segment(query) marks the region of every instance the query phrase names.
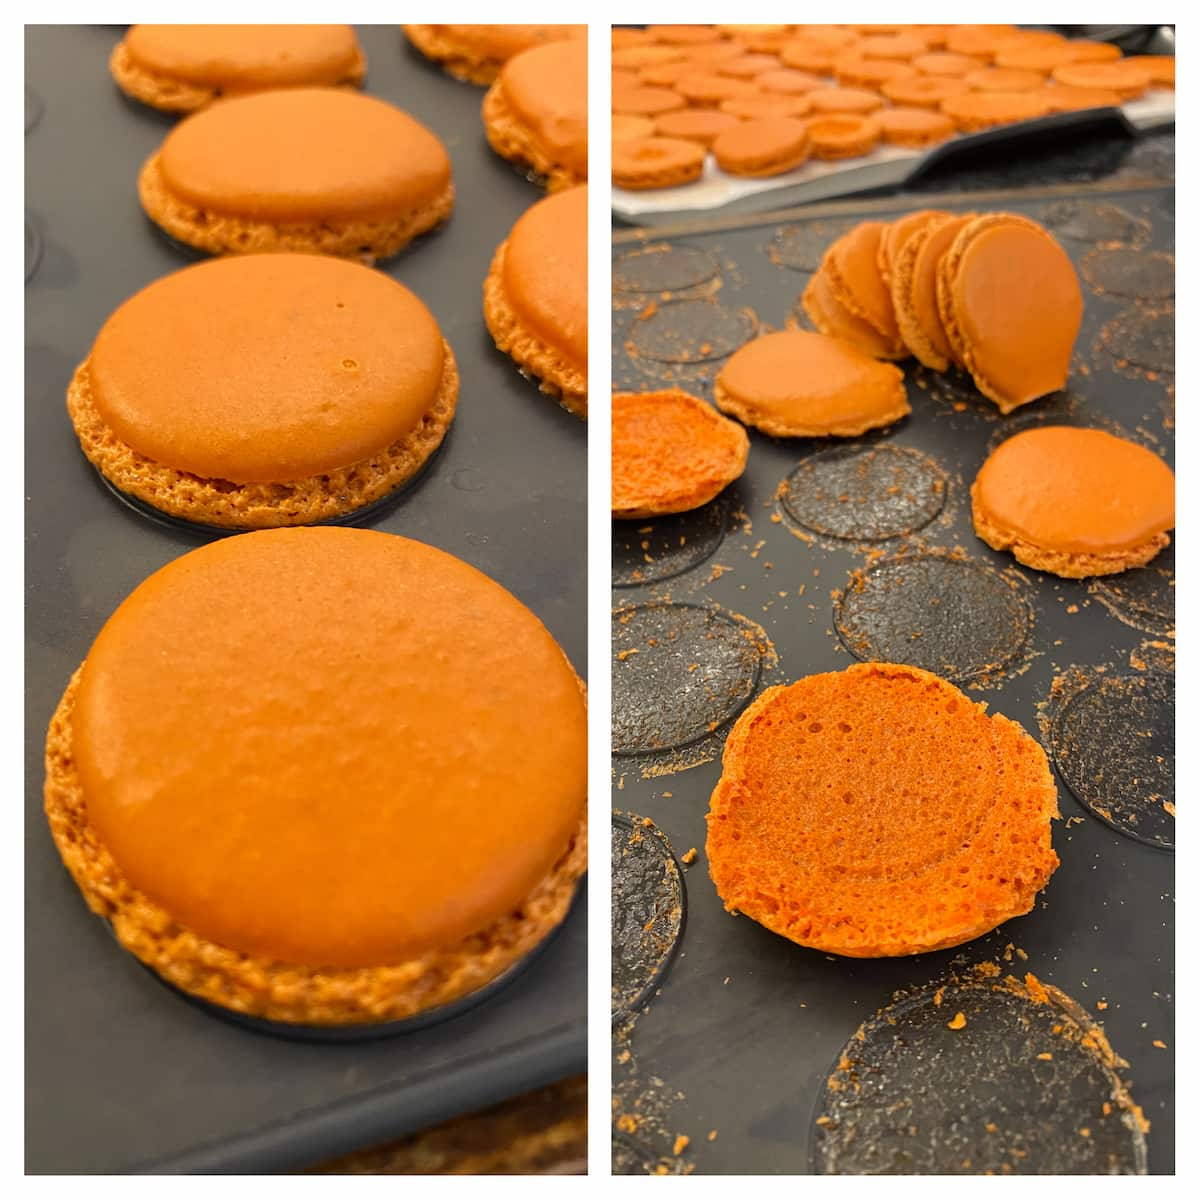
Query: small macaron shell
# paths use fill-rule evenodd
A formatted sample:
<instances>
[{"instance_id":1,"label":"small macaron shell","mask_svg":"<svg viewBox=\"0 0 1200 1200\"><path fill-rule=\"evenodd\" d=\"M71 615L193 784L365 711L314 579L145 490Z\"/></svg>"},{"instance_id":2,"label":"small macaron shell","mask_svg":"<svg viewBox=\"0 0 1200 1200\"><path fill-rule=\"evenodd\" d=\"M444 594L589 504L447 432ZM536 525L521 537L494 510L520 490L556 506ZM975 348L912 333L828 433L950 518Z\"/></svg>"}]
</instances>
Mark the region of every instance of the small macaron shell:
<instances>
[{"instance_id":1,"label":"small macaron shell","mask_svg":"<svg viewBox=\"0 0 1200 1200\"><path fill-rule=\"evenodd\" d=\"M336 85L360 62L360 53L353 27L346 25L143 25L130 26L123 43L132 61L146 71L191 84L216 87L227 95L279 87Z\"/></svg>"},{"instance_id":2,"label":"small macaron shell","mask_svg":"<svg viewBox=\"0 0 1200 1200\"><path fill-rule=\"evenodd\" d=\"M587 178L587 41L583 38L572 39L543 45L522 52L507 62L497 82L503 95L516 116L532 133L548 158L580 179Z\"/></svg>"},{"instance_id":3,"label":"small macaron shell","mask_svg":"<svg viewBox=\"0 0 1200 1200\"><path fill-rule=\"evenodd\" d=\"M901 369L873 359L842 339L795 329L761 336L742 347L730 358L717 376L714 393L719 408L774 436L856 436L868 430L890 424L909 413Z\"/></svg>"},{"instance_id":4,"label":"small macaron shell","mask_svg":"<svg viewBox=\"0 0 1200 1200\"><path fill-rule=\"evenodd\" d=\"M687 109L669 113L656 118L654 132L656 136L693 141L704 147L710 147L717 136L726 130L742 124L738 117L710 109Z\"/></svg>"},{"instance_id":5,"label":"small macaron shell","mask_svg":"<svg viewBox=\"0 0 1200 1200\"><path fill-rule=\"evenodd\" d=\"M910 64L923 75L940 78L959 78L986 65L981 58L948 52L937 52L914 57Z\"/></svg>"},{"instance_id":6,"label":"small macaron shell","mask_svg":"<svg viewBox=\"0 0 1200 1200\"><path fill-rule=\"evenodd\" d=\"M962 78L919 76L884 82L880 89L883 95L895 105L938 109L942 101L948 98L971 90Z\"/></svg>"},{"instance_id":7,"label":"small macaron shell","mask_svg":"<svg viewBox=\"0 0 1200 1200\"><path fill-rule=\"evenodd\" d=\"M766 92L790 95L801 95L823 86L823 79L811 73L786 68L765 72L755 77L755 82Z\"/></svg>"},{"instance_id":8,"label":"small macaron shell","mask_svg":"<svg viewBox=\"0 0 1200 1200\"><path fill-rule=\"evenodd\" d=\"M886 109L876 114L885 142L909 148L918 148L936 144L946 140L956 133L955 123L942 113L926 108L896 108Z\"/></svg>"},{"instance_id":9,"label":"small macaron shell","mask_svg":"<svg viewBox=\"0 0 1200 1200\"><path fill-rule=\"evenodd\" d=\"M1124 61L1145 71L1148 75L1152 86L1174 89L1175 85L1175 57L1171 55L1143 55L1127 57Z\"/></svg>"},{"instance_id":10,"label":"small macaron shell","mask_svg":"<svg viewBox=\"0 0 1200 1200\"><path fill-rule=\"evenodd\" d=\"M855 53L869 59L898 60L910 60L928 50L928 44L924 38L911 32L871 35L865 37L854 46Z\"/></svg>"},{"instance_id":11,"label":"small macaron shell","mask_svg":"<svg viewBox=\"0 0 1200 1200\"><path fill-rule=\"evenodd\" d=\"M576 370L586 375L588 363L587 276L587 185L581 185L550 195L531 206L515 223L508 238L503 271L504 292L522 324L532 330L543 341L561 354Z\"/></svg>"},{"instance_id":12,"label":"small macaron shell","mask_svg":"<svg viewBox=\"0 0 1200 1200\"><path fill-rule=\"evenodd\" d=\"M707 25L679 25L648 25L645 30L656 42L668 45L690 46L719 42L723 36L719 30Z\"/></svg>"},{"instance_id":13,"label":"small macaron shell","mask_svg":"<svg viewBox=\"0 0 1200 1200\"><path fill-rule=\"evenodd\" d=\"M963 76L964 80L971 90L989 92L1023 92L1037 90L1045 85L1045 75L1037 71L998 67L986 67Z\"/></svg>"},{"instance_id":14,"label":"small macaron shell","mask_svg":"<svg viewBox=\"0 0 1200 1200\"><path fill-rule=\"evenodd\" d=\"M784 173L803 163L808 157L809 137L805 122L787 117L766 117L742 121L718 135L712 144L712 151L720 167L729 174L753 176L766 176Z\"/></svg>"},{"instance_id":15,"label":"small macaron shell","mask_svg":"<svg viewBox=\"0 0 1200 1200\"><path fill-rule=\"evenodd\" d=\"M1071 356L1082 319L1083 303L1079 282L1070 260L1056 240L1034 222L1010 214L994 213L976 219L961 230L939 268L939 310L951 341L964 348L964 361L982 392L997 403L1003 412L1061 389L1067 381Z\"/></svg>"},{"instance_id":16,"label":"small macaron shell","mask_svg":"<svg viewBox=\"0 0 1200 1200\"><path fill-rule=\"evenodd\" d=\"M762 94L755 82L704 72L682 78L675 86L675 90L691 105L715 107L723 100L745 96Z\"/></svg>"},{"instance_id":17,"label":"small macaron shell","mask_svg":"<svg viewBox=\"0 0 1200 1200\"><path fill-rule=\"evenodd\" d=\"M1068 86L1116 91L1124 100L1134 99L1144 93L1151 81L1148 70L1136 64L1125 61L1073 63L1054 68L1052 76L1056 82Z\"/></svg>"},{"instance_id":18,"label":"small macaron shell","mask_svg":"<svg viewBox=\"0 0 1200 1200\"><path fill-rule=\"evenodd\" d=\"M661 64L654 64L640 69L635 75L635 86L672 87L681 79L698 72L697 64L688 59Z\"/></svg>"},{"instance_id":19,"label":"small macaron shell","mask_svg":"<svg viewBox=\"0 0 1200 1200\"><path fill-rule=\"evenodd\" d=\"M613 49L610 56L610 62L613 67L639 69L652 64L685 60L686 54L683 48L649 44L637 44L629 46Z\"/></svg>"},{"instance_id":20,"label":"small macaron shell","mask_svg":"<svg viewBox=\"0 0 1200 1200\"><path fill-rule=\"evenodd\" d=\"M780 59L775 54L748 54L718 63L716 67L717 73L743 79L751 79L767 71L778 70L782 65Z\"/></svg>"},{"instance_id":21,"label":"small macaron shell","mask_svg":"<svg viewBox=\"0 0 1200 1200\"><path fill-rule=\"evenodd\" d=\"M844 87L818 89L809 93L812 110L816 113L848 113L864 115L875 112L883 107L885 101L877 93L863 89Z\"/></svg>"},{"instance_id":22,"label":"small macaron shell","mask_svg":"<svg viewBox=\"0 0 1200 1200\"><path fill-rule=\"evenodd\" d=\"M1050 110L1041 90L1030 92L969 92L947 98L942 102L941 111L951 118L960 131L971 132L1044 116Z\"/></svg>"},{"instance_id":23,"label":"small macaron shell","mask_svg":"<svg viewBox=\"0 0 1200 1200\"><path fill-rule=\"evenodd\" d=\"M888 80L916 76L917 70L907 63L884 60L862 59L853 54L840 58L834 63L833 74L838 84L844 87L877 87Z\"/></svg>"},{"instance_id":24,"label":"small macaron shell","mask_svg":"<svg viewBox=\"0 0 1200 1200\"><path fill-rule=\"evenodd\" d=\"M722 101L719 107L720 112L745 119L771 116L802 117L811 112L811 103L807 95L786 95L775 93L764 93L760 95L738 98Z\"/></svg>"},{"instance_id":25,"label":"small macaron shell","mask_svg":"<svg viewBox=\"0 0 1200 1200\"><path fill-rule=\"evenodd\" d=\"M876 148L881 138L881 130L878 123L872 116L847 113L832 113L811 118L808 123L812 157L819 159L834 161L866 155Z\"/></svg>"},{"instance_id":26,"label":"small macaron shell","mask_svg":"<svg viewBox=\"0 0 1200 1200\"><path fill-rule=\"evenodd\" d=\"M1104 107L1119 107L1122 103L1121 97L1115 92L1098 89L1075 88L1062 85L1054 85L1044 89L1041 93L1051 113L1083 110Z\"/></svg>"},{"instance_id":27,"label":"small macaron shell","mask_svg":"<svg viewBox=\"0 0 1200 1200\"><path fill-rule=\"evenodd\" d=\"M616 186L631 190L644 190L675 186L698 179L702 173L705 157L705 149L694 142L674 138L649 137L616 142L612 148L612 179Z\"/></svg>"},{"instance_id":28,"label":"small macaron shell","mask_svg":"<svg viewBox=\"0 0 1200 1200\"><path fill-rule=\"evenodd\" d=\"M224 101L185 119L168 134L159 151L159 169L168 191L198 208L251 220L289 222L388 219L437 201L450 183L450 159L442 142L421 123L382 100L345 89L294 89L264 92Z\"/></svg>"},{"instance_id":29,"label":"small macaron shell","mask_svg":"<svg viewBox=\"0 0 1200 1200\"><path fill-rule=\"evenodd\" d=\"M1101 430L1066 426L1045 426L1020 433L1000 443L983 465L972 489L973 501L988 523L1038 548L1066 554L1115 554L1141 546L1175 526L1175 477L1167 465L1151 450Z\"/></svg>"},{"instance_id":30,"label":"small macaron shell","mask_svg":"<svg viewBox=\"0 0 1200 1200\"><path fill-rule=\"evenodd\" d=\"M625 90L612 95L612 111L619 115L636 115L653 117L669 111L685 108L686 102L678 93L667 88L639 87Z\"/></svg>"}]
</instances>

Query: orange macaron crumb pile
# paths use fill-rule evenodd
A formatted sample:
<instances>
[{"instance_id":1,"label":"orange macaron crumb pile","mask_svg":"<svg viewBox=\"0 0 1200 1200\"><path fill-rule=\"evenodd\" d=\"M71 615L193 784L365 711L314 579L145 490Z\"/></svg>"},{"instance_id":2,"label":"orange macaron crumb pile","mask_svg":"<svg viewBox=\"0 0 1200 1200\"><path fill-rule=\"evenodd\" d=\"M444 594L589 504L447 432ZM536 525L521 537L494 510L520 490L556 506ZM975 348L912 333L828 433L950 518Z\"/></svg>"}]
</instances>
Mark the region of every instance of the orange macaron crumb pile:
<instances>
[{"instance_id":1,"label":"orange macaron crumb pile","mask_svg":"<svg viewBox=\"0 0 1200 1200\"><path fill-rule=\"evenodd\" d=\"M766 27L742 25L617 27L612 32L612 108L615 116L647 116L657 125L640 137L688 142L714 155L711 170L736 175L781 175L809 161L857 159L884 145L921 150L962 134L1078 109L1121 105L1153 89L1174 88L1173 56L1122 56L1116 45L1008 25L897 25L883 32L858 26L797 24ZM663 146L657 144L632 171L638 147L626 147L614 185L635 190L681 186L701 178L701 169L662 171ZM778 125L768 137L761 128L714 130L714 123L689 114L721 114L745 123L778 117L810 125L804 152L796 131ZM628 143L630 125L622 123L613 133ZM718 131L723 154L712 144Z\"/></svg>"},{"instance_id":2,"label":"orange macaron crumb pile","mask_svg":"<svg viewBox=\"0 0 1200 1200\"><path fill-rule=\"evenodd\" d=\"M823 334L842 338L874 358L899 361L914 356L928 369L943 372L955 367L968 371L980 391L1004 413L1065 387L1084 305L1077 275L1065 251L1047 230L1027 217L1011 213L955 214L921 209L889 223L867 220L833 242L806 288L801 303L812 325Z\"/></svg>"},{"instance_id":3,"label":"orange macaron crumb pile","mask_svg":"<svg viewBox=\"0 0 1200 1200\"><path fill-rule=\"evenodd\" d=\"M706 848L712 879L727 911L741 913L800 945L853 958L914 954L962 944L1029 910L1060 861L1051 846L1051 819L1058 816L1055 787L1044 751L1021 726L973 701L946 680L913 667L874 663L801 679L790 686L769 688L742 714L725 743L722 776L711 798Z\"/></svg>"}]
</instances>

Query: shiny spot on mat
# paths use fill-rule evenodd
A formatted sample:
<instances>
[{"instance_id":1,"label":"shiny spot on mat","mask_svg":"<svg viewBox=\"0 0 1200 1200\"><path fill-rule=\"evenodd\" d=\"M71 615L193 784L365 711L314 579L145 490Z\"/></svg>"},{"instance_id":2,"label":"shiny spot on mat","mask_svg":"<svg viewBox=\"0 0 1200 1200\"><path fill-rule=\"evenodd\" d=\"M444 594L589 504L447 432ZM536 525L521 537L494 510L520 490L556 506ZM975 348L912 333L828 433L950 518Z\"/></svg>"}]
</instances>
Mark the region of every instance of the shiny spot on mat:
<instances>
[{"instance_id":1,"label":"shiny spot on mat","mask_svg":"<svg viewBox=\"0 0 1200 1200\"><path fill-rule=\"evenodd\" d=\"M696 510L645 521L614 521L612 525L612 583L614 587L634 587L673 578L707 561L723 542L730 524L733 505L728 492Z\"/></svg>"},{"instance_id":2,"label":"shiny spot on mat","mask_svg":"<svg viewBox=\"0 0 1200 1200\"><path fill-rule=\"evenodd\" d=\"M814 272L819 268L824 255L835 240L855 226L855 221L840 221L819 220L784 226L775 231L767 247L768 258L777 266L803 272Z\"/></svg>"},{"instance_id":3,"label":"shiny spot on mat","mask_svg":"<svg viewBox=\"0 0 1200 1200\"><path fill-rule=\"evenodd\" d=\"M613 289L618 292L643 294L680 291L702 286L718 277L718 266L709 254L697 248L660 244L628 251L620 255L613 264Z\"/></svg>"},{"instance_id":4,"label":"shiny spot on mat","mask_svg":"<svg viewBox=\"0 0 1200 1200\"><path fill-rule=\"evenodd\" d=\"M687 365L715 361L731 354L754 335L758 323L748 311L728 307L710 299L690 299L664 303L639 316L631 327L627 350L632 356L660 363Z\"/></svg>"},{"instance_id":5,"label":"shiny spot on mat","mask_svg":"<svg viewBox=\"0 0 1200 1200\"><path fill-rule=\"evenodd\" d=\"M1053 204L1045 212L1043 223L1061 238L1093 245L1120 243L1143 244L1149 239L1151 231L1149 222L1110 204L1091 201L1066 200Z\"/></svg>"},{"instance_id":6,"label":"shiny spot on mat","mask_svg":"<svg viewBox=\"0 0 1200 1200\"><path fill-rule=\"evenodd\" d=\"M1108 576L1098 577L1090 582L1089 591L1115 616L1124 623L1143 632L1165 636L1174 632L1175 626L1175 591L1173 570L1153 565Z\"/></svg>"},{"instance_id":7,"label":"shiny spot on mat","mask_svg":"<svg viewBox=\"0 0 1200 1200\"><path fill-rule=\"evenodd\" d=\"M1138 1175L1147 1173L1144 1122L1117 1070L1125 1065L1113 1052L1099 1026L1070 997L1028 975L1024 983L985 976L928 985L899 996L863 1024L844 1047L826 1083L814 1131L815 1173L834 1175Z\"/></svg>"},{"instance_id":8,"label":"shiny spot on mat","mask_svg":"<svg viewBox=\"0 0 1200 1200\"><path fill-rule=\"evenodd\" d=\"M686 894L681 868L665 835L648 818L612 814L611 868L612 872L612 900L611 923L612 953L611 1009L613 1020L624 1019L641 1007L661 984L678 948L685 924Z\"/></svg>"},{"instance_id":9,"label":"shiny spot on mat","mask_svg":"<svg viewBox=\"0 0 1200 1200\"><path fill-rule=\"evenodd\" d=\"M843 644L859 660L899 663L926 669L958 684L996 682L1016 669L1027 656L1034 613L1016 578L972 560L936 553L899 557L855 572L835 604L835 624Z\"/></svg>"},{"instance_id":10,"label":"shiny spot on mat","mask_svg":"<svg viewBox=\"0 0 1200 1200\"><path fill-rule=\"evenodd\" d=\"M1159 674L1111 675L1078 670L1056 680L1051 694L1048 747L1060 775L1078 801L1091 813L1118 832L1145 844L1173 850L1175 838L1175 702L1173 677Z\"/></svg>"},{"instance_id":11,"label":"shiny spot on mat","mask_svg":"<svg viewBox=\"0 0 1200 1200\"><path fill-rule=\"evenodd\" d=\"M1165 253L1125 248L1108 249L1098 248L1087 254L1080 263L1080 270L1092 290L1099 294L1142 300L1163 300L1173 298L1175 291L1175 262L1173 256Z\"/></svg>"},{"instance_id":12,"label":"shiny spot on mat","mask_svg":"<svg viewBox=\"0 0 1200 1200\"><path fill-rule=\"evenodd\" d=\"M935 520L945 505L948 477L930 456L910 448L884 444L873 446L847 446L818 451L801 462L783 481L777 493L783 516L805 530L843 540L882 541L915 532Z\"/></svg>"},{"instance_id":13,"label":"shiny spot on mat","mask_svg":"<svg viewBox=\"0 0 1200 1200\"><path fill-rule=\"evenodd\" d=\"M612 619L613 672L612 679L612 752L621 755L642 755L684 747L713 733L736 717L754 695L765 655L757 627L715 607L669 602L656 602L615 610Z\"/></svg>"},{"instance_id":14,"label":"shiny spot on mat","mask_svg":"<svg viewBox=\"0 0 1200 1200\"><path fill-rule=\"evenodd\" d=\"M1162 310L1150 311L1131 307L1104 326L1097 344L1115 363L1118 368L1132 368L1141 373L1175 373L1175 315L1173 306Z\"/></svg>"}]
</instances>

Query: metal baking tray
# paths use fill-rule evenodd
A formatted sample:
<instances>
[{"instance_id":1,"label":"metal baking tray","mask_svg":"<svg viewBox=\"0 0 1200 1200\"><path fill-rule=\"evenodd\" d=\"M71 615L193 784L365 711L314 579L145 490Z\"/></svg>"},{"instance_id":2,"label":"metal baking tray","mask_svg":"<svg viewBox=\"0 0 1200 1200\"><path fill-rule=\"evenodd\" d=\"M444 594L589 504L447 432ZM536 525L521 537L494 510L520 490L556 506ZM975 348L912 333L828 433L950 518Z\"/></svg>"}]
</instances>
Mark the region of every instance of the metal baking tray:
<instances>
[{"instance_id":1,"label":"metal baking tray","mask_svg":"<svg viewBox=\"0 0 1200 1200\"><path fill-rule=\"evenodd\" d=\"M566 923L537 959L496 995L447 1022L380 1040L351 1044L305 1044L239 1028L183 1001L114 944L103 923L91 916L58 858L42 812L44 732L59 696L110 612L150 572L207 540L207 534L149 520L111 496L80 452L65 410L66 385L110 311L145 284L190 262L161 236L139 209L136 173L174 121L125 99L108 76L107 60L121 32L113 27L32 26L26 32L27 117L41 111L26 139L26 208L40 257L26 290L26 1171L33 1173L289 1171L477 1109L586 1068L586 899L583 887ZM458 204L448 224L382 265L429 304L456 353L462 380L457 417L440 454L420 480L368 524L431 543L470 562L511 590L543 620L581 673L585 670L585 516L586 426L544 395L495 349L482 320L482 285L494 251L521 213L544 194L487 147L479 114L484 90L458 82L411 50L397 26L359 28L369 63L366 91L408 109L444 138L453 160Z\"/></svg>"},{"instance_id":2,"label":"metal baking tray","mask_svg":"<svg viewBox=\"0 0 1200 1200\"><path fill-rule=\"evenodd\" d=\"M905 364L912 415L890 430L850 441L774 440L752 430L747 473L706 509L656 522L613 522L614 896L614 1163L618 1173L805 1173L823 1169L816 1119L843 1046L892 996L983 961L1054 984L1102 1024L1151 1127L1146 1140L1150 1173L1174 1172L1173 963L1174 545L1144 569L1089 583L1038 574L987 548L971 530L968 488L991 445L1032 423L1085 423L1124 433L1172 461L1174 413L1174 189L1123 184L880 199L809 207L752 219L727 217L614 235L613 389L641 391L676 385L706 398L725 357L753 335L802 318L797 300L827 245L857 222L927 207L1025 212L1053 229L1080 272L1086 310L1067 390L1004 417L966 381ZM1060 866L1032 913L956 950L890 960L831 959L725 913L706 870L704 822L726 732L762 687L848 666L860 655L916 662L953 677L973 698L1018 721L1051 751L1063 820L1053 825ZM1016 1168L1054 1173L1079 1169L1063 1143L1047 1139ZM1066 1115L1082 1100L1056 1075L1042 1097ZM988 1065L949 1056L928 1071L986 1074ZM937 1171L957 1173L962 1165L938 1150ZM1120 1168L1138 1171L1140 1150L1131 1144ZM864 590L846 589L856 571Z\"/></svg>"}]
</instances>

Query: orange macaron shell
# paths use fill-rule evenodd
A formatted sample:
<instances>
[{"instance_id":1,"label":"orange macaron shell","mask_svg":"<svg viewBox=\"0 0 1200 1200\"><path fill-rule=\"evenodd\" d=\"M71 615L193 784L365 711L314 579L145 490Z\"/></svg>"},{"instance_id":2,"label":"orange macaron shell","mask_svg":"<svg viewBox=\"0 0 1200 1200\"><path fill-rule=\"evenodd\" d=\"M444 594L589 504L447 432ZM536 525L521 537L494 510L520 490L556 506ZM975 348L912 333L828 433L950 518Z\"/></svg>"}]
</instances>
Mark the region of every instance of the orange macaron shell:
<instances>
[{"instance_id":1,"label":"orange macaron shell","mask_svg":"<svg viewBox=\"0 0 1200 1200\"><path fill-rule=\"evenodd\" d=\"M348 25L269 25L137 24L130 26L122 43L130 59L140 68L171 79L219 88L226 94L302 85L316 86L337 84L361 67L362 57L353 28Z\"/></svg>"},{"instance_id":2,"label":"orange macaron shell","mask_svg":"<svg viewBox=\"0 0 1200 1200\"><path fill-rule=\"evenodd\" d=\"M963 226L938 268L938 309L950 343L983 392L1005 412L1061 389L1066 384L1074 345L1082 321L1083 301L1077 274L1064 250L1044 229L1024 217L993 212Z\"/></svg>"},{"instance_id":3,"label":"orange macaron shell","mask_svg":"<svg viewBox=\"0 0 1200 1200\"><path fill-rule=\"evenodd\" d=\"M708 503L744 472L749 450L749 438L743 428L700 399L677 389L645 393L615 393L612 397L612 517L619 519L633 519L689 511Z\"/></svg>"},{"instance_id":4,"label":"orange macaron shell","mask_svg":"<svg viewBox=\"0 0 1200 1200\"><path fill-rule=\"evenodd\" d=\"M354 263L320 255L268 254L214 259L157 279L118 308L99 332L88 361L92 400L104 422L133 450L160 464L203 477L242 483L291 481L353 464L381 451L413 428L432 407L441 383L445 353L441 332L430 311L411 291L384 275Z\"/></svg>"},{"instance_id":5,"label":"orange macaron shell","mask_svg":"<svg viewBox=\"0 0 1200 1200\"><path fill-rule=\"evenodd\" d=\"M946 680L914 667L873 662L804 678L789 686L767 688L743 714L726 739L720 780L710 799L706 848L711 878L725 907L802 946L850 957L899 956L962 944L1029 910L1059 863L1051 843L1051 820L1058 815L1055 785L1043 750L1019 725L971 700Z\"/></svg>"},{"instance_id":6,"label":"orange macaron shell","mask_svg":"<svg viewBox=\"0 0 1200 1200\"><path fill-rule=\"evenodd\" d=\"M586 377L588 361L587 250L587 184L551 195L529 208L515 224L508 239L503 270L504 291L522 323L567 360L570 365Z\"/></svg>"},{"instance_id":7,"label":"orange macaron shell","mask_svg":"<svg viewBox=\"0 0 1200 1200\"><path fill-rule=\"evenodd\" d=\"M416 120L382 100L339 89L306 88L267 92L220 102L182 121L168 134L156 158L166 191L199 209L266 222L309 222L325 220L385 220L435 203L450 185L451 163L442 141Z\"/></svg>"},{"instance_id":8,"label":"orange macaron shell","mask_svg":"<svg viewBox=\"0 0 1200 1200\"><path fill-rule=\"evenodd\" d=\"M819 333L791 330L767 334L746 344L729 359L716 378L713 395L718 407L774 437L858 436L868 430L892 424L910 412L901 369L868 356L848 342Z\"/></svg>"},{"instance_id":9,"label":"orange macaron shell","mask_svg":"<svg viewBox=\"0 0 1200 1200\"><path fill-rule=\"evenodd\" d=\"M401 962L470 935L521 904L568 844L583 811L586 786L586 714L574 672L542 623L508 592L469 565L422 543L375 531L313 528L253 533L212 543L170 563L138 587L102 628L82 668L72 720L73 753L91 827L130 883L188 930L221 946L280 962L327 967L373 966Z\"/></svg>"},{"instance_id":10,"label":"orange macaron shell","mask_svg":"<svg viewBox=\"0 0 1200 1200\"><path fill-rule=\"evenodd\" d=\"M514 117L524 128L544 158L569 172L578 180L587 179L588 163L587 42L584 37L539 45L516 55L505 64L496 84Z\"/></svg>"},{"instance_id":11,"label":"orange macaron shell","mask_svg":"<svg viewBox=\"0 0 1200 1200\"><path fill-rule=\"evenodd\" d=\"M1169 467L1149 449L1098 429L1063 426L1046 426L1024 431L1002 442L985 461L971 490L977 525L1004 536L984 539L1004 550L1021 543L1028 551L1079 557L1118 557L1165 540L1164 536L1175 524L1175 478ZM1030 561L1030 552L1020 558Z\"/></svg>"}]
</instances>

